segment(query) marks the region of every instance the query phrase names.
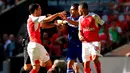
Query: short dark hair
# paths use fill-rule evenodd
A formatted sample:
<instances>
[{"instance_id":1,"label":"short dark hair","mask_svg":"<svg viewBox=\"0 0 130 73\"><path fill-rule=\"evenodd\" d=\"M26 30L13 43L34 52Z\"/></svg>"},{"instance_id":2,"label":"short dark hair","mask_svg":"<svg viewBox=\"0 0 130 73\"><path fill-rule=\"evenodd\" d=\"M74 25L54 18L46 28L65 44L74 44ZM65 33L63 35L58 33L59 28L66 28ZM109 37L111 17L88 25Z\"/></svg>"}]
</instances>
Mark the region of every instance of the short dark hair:
<instances>
[{"instance_id":1,"label":"short dark hair","mask_svg":"<svg viewBox=\"0 0 130 73\"><path fill-rule=\"evenodd\" d=\"M74 9L78 10L78 8L79 4L77 3L73 3L75 4L70 5L74 7Z\"/></svg>"},{"instance_id":2,"label":"short dark hair","mask_svg":"<svg viewBox=\"0 0 130 73\"><path fill-rule=\"evenodd\" d=\"M83 8L88 9L88 4L86 2L82 2L78 5L81 6Z\"/></svg>"},{"instance_id":3,"label":"short dark hair","mask_svg":"<svg viewBox=\"0 0 130 73\"><path fill-rule=\"evenodd\" d=\"M39 6L39 4L37 3L33 3L29 5L29 10L30 14L33 14L36 8L37 10Z\"/></svg>"}]
</instances>

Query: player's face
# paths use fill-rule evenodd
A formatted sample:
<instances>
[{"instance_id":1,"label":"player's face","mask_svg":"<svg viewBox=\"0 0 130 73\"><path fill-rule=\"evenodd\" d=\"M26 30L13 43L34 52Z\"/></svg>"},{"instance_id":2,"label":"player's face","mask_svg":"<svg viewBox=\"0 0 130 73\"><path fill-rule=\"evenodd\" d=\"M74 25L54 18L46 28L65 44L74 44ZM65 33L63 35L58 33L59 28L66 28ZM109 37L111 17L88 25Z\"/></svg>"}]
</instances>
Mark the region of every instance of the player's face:
<instances>
[{"instance_id":1,"label":"player's face","mask_svg":"<svg viewBox=\"0 0 130 73\"><path fill-rule=\"evenodd\" d=\"M80 5L78 8L79 15L82 15L83 13L83 9Z\"/></svg>"},{"instance_id":2,"label":"player's face","mask_svg":"<svg viewBox=\"0 0 130 73\"><path fill-rule=\"evenodd\" d=\"M71 15L78 15L78 10L73 7L75 6L71 6L70 11Z\"/></svg>"},{"instance_id":3,"label":"player's face","mask_svg":"<svg viewBox=\"0 0 130 73\"><path fill-rule=\"evenodd\" d=\"M41 16L42 12L40 5L37 10L36 8L36 14L37 16Z\"/></svg>"}]
</instances>

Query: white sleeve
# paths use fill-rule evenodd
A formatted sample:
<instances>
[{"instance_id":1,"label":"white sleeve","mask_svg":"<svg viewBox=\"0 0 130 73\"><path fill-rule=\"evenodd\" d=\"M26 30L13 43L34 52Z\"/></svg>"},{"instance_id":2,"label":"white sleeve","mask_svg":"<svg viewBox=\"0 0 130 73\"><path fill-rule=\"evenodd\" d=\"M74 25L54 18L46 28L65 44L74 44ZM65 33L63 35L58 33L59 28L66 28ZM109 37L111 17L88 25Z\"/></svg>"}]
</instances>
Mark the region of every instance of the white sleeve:
<instances>
[{"instance_id":1,"label":"white sleeve","mask_svg":"<svg viewBox=\"0 0 130 73\"><path fill-rule=\"evenodd\" d=\"M37 17L32 17L32 21L36 23L38 23L38 19L40 18Z\"/></svg>"},{"instance_id":2,"label":"white sleeve","mask_svg":"<svg viewBox=\"0 0 130 73\"><path fill-rule=\"evenodd\" d=\"M96 14L94 17L96 21L96 24L98 24L102 25L106 22L103 20Z\"/></svg>"},{"instance_id":3,"label":"white sleeve","mask_svg":"<svg viewBox=\"0 0 130 73\"><path fill-rule=\"evenodd\" d=\"M78 30L81 30L81 22L80 24L81 15L78 20L79 24L78 26Z\"/></svg>"},{"instance_id":4,"label":"white sleeve","mask_svg":"<svg viewBox=\"0 0 130 73\"><path fill-rule=\"evenodd\" d=\"M42 22L46 17L47 16L40 16L38 20L38 22Z\"/></svg>"},{"instance_id":5,"label":"white sleeve","mask_svg":"<svg viewBox=\"0 0 130 73\"><path fill-rule=\"evenodd\" d=\"M42 21L46 18L46 16L42 16L36 17L31 16L32 20L36 23L38 23Z\"/></svg>"}]
</instances>

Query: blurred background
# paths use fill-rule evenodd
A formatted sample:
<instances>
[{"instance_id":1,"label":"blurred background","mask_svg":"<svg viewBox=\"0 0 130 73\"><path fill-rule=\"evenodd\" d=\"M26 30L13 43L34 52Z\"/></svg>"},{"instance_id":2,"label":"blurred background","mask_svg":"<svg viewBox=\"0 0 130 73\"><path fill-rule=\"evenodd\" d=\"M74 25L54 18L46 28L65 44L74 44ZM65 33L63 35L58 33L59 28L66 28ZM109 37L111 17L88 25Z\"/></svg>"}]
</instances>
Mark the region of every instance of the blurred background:
<instances>
[{"instance_id":1,"label":"blurred background","mask_svg":"<svg viewBox=\"0 0 130 73\"><path fill-rule=\"evenodd\" d=\"M29 4L36 2L40 4L42 8L43 14L41 15L55 14L53 13L59 12L64 10L68 12L68 16L69 14L69 9L72 3L79 3L83 1L87 2L89 6L89 11L92 12L97 13L105 22L104 26L100 27L99 35L101 39L102 47L101 54L104 56L100 58L102 65L102 72L105 73L130 73L130 57L127 56L128 53L130 53L130 0L0 0L0 73L19 73L20 68L23 66L23 48L22 43L23 39L27 37L26 23L29 13L28 8ZM64 59L64 61L66 57L67 45L67 40L65 39L60 40L60 43L55 43L54 41L59 38L61 37L65 37L67 35L67 31L66 26L59 27L53 25L55 21L51 22L47 24L53 24L46 28L42 28L41 27L43 44L50 55L53 62L56 59ZM60 37L55 37L56 34L60 35Z\"/></svg>"}]
</instances>

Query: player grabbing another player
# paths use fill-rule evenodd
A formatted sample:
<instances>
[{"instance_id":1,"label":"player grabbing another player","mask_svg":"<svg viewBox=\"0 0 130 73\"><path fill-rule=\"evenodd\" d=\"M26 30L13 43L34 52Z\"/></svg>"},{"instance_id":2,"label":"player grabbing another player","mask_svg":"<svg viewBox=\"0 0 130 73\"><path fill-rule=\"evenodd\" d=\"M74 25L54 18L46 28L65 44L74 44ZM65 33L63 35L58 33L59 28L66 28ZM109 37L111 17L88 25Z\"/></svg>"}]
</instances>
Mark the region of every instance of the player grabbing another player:
<instances>
[{"instance_id":1,"label":"player grabbing another player","mask_svg":"<svg viewBox=\"0 0 130 73\"><path fill-rule=\"evenodd\" d=\"M27 49L30 59L32 67L32 71L31 69L30 73L38 73L40 66L41 64L41 66L45 66L46 63L46 67L48 71L52 66L52 63L49 56L48 52L47 52L42 44L40 32L40 25L41 27L40 23L42 22L43 23L49 22L53 20L57 17L63 14L64 12L57 13L48 17L42 16L41 15L42 11L40 5L36 3L29 5L29 9L30 13L29 17L27 21L27 29L29 36L29 40L30 40L28 44Z\"/></svg>"},{"instance_id":2,"label":"player grabbing another player","mask_svg":"<svg viewBox=\"0 0 130 73\"><path fill-rule=\"evenodd\" d=\"M104 24L104 21L100 19L100 18L97 14L93 13L89 13L88 10L88 4L84 2L83 2L79 4L78 10L80 15L81 15L79 19L79 38L82 42L82 57L84 64L84 73L90 73L90 61L94 61L95 69L96 69L96 73L101 73L101 66L100 62L98 58L99 58L100 54L101 45L98 33L99 31L99 26L98 26L99 24L102 25Z\"/></svg>"}]
</instances>

